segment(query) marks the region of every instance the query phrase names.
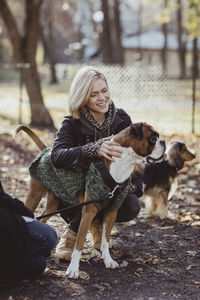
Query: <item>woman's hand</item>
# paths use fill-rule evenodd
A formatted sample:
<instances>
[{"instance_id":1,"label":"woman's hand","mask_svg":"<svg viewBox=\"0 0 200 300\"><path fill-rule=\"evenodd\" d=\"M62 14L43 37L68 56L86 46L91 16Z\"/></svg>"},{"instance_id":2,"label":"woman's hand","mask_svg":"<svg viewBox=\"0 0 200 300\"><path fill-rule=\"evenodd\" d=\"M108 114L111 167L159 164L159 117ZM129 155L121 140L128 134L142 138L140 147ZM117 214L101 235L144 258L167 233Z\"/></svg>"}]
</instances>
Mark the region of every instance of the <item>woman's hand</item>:
<instances>
[{"instance_id":1,"label":"woman's hand","mask_svg":"<svg viewBox=\"0 0 200 300\"><path fill-rule=\"evenodd\" d=\"M111 140L113 136L109 136L111 137L107 137L103 143L101 145L98 151L98 155L107 159L113 162L116 161L113 158L113 156L117 157L121 157L122 151L122 150L117 147L121 147L120 144L116 143L117 142L111 141Z\"/></svg>"}]
</instances>

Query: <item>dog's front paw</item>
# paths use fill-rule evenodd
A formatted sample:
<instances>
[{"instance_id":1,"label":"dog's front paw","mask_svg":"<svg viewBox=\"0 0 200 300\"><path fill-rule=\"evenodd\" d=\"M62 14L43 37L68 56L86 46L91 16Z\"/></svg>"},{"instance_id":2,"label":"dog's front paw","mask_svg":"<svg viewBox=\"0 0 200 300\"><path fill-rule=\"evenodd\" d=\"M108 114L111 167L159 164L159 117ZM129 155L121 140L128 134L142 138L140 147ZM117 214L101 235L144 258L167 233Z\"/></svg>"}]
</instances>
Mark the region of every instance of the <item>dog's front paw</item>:
<instances>
[{"instance_id":1,"label":"dog's front paw","mask_svg":"<svg viewBox=\"0 0 200 300\"><path fill-rule=\"evenodd\" d=\"M108 258L104 260L104 261L106 268L114 269L119 267L119 264L114 260L110 258L109 260Z\"/></svg>"},{"instance_id":2,"label":"dog's front paw","mask_svg":"<svg viewBox=\"0 0 200 300\"><path fill-rule=\"evenodd\" d=\"M66 275L70 278L78 278L79 276L79 264L81 256L81 251L79 251L76 249L74 249L71 257L71 261L69 267L67 268Z\"/></svg>"},{"instance_id":3,"label":"dog's front paw","mask_svg":"<svg viewBox=\"0 0 200 300\"><path fill-rule=\"evenodd\" d=\"M71 267L71 263L67 269L66 274L69 278L73 278L77 279L79 276L79 270L78 269L73 267L72 265Z\"/></svg>"}]
</instances>

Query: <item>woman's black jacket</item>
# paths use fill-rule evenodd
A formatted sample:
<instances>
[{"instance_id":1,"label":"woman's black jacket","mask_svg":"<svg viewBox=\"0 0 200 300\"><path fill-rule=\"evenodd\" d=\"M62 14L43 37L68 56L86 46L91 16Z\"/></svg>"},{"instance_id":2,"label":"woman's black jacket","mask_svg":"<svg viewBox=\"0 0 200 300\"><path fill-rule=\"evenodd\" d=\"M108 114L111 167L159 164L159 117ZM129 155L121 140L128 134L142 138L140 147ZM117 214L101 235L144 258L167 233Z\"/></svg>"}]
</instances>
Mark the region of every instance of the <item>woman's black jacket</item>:
<instances>
[{"instance_id":1,"label":"woman's black jacket","mask_svg":"<svg viewBox=\"0 0 200 300\"><path fill-rule=\"evenodd\" d=\"M71 117L65 117L63 121L59 130L52 149L51 158L53 165L57 168L69 168L79 172L87 169L91 161L89 157L83 154L81 150L83 145L92 142L96 141L96 134L95 129L88 125L83 124L80 119L75 119ZM108 129L103 131L101 135L97 136L97 139L109 136L109 135L116 134L127 127L131 125L131 120L129 116L125 111L121 109L117 109L114 117Z\"/></svg>"},{"instance_id":2,"label":"woman's black jacket","mask_svg":"<svg viewBox=\"0 0 200 300\"><path fill-rule=\"evenodd\" d=\"M21 216L25 216L34 217L33 213L19 200L17 198L13 198L4 192L0 181L0 235L1 239L0 250L0 280L4 280L24 277L28 275L31 275L32 271L31 253L28 241L28 229L25 221Z\"/></svg>"}]
</instances>

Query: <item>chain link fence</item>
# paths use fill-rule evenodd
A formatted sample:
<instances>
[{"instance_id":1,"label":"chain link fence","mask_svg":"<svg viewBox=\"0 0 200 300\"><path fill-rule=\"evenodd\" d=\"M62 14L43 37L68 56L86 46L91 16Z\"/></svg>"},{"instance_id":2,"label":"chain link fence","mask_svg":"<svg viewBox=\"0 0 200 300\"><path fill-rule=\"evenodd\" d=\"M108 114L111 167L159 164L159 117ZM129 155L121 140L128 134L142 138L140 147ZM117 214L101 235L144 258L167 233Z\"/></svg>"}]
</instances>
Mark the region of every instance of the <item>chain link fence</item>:
<instances>
[{"instance_id":1,"label":"chain link fence","mask_svg":"<svg viewBox=\"0 0 200 300\"><path fill-rule=\"evenodd\" d=\"M167 134L183 133L186 134L193 132L200 133L200 79L195 79L195 86L192 78L184 79L180 79L176 76L170 77L166 74L164 74L161 68L156 66L152 67L148 67L138 63L132 66L106 65L100 64L95 67L103 73L107 78L112 98L116 106L124 109L131 117L133 122L144 121L155 127L160 133ZM0 65L0 97L1 101L0 112L0 118L7 118L22 123L30 123L30 107L28 98L23 83L22 71L24 66L20 65ZM58 85L50 85L50 72L48 66L42 66L39 68L42 86L42 90L45 104L51 114L56 126L58 126L66 112L68 93L71 83L78 69L83 66L79 64L71 65L57 64L56 68L59 81Z\"/></svg>"}]
</instances>

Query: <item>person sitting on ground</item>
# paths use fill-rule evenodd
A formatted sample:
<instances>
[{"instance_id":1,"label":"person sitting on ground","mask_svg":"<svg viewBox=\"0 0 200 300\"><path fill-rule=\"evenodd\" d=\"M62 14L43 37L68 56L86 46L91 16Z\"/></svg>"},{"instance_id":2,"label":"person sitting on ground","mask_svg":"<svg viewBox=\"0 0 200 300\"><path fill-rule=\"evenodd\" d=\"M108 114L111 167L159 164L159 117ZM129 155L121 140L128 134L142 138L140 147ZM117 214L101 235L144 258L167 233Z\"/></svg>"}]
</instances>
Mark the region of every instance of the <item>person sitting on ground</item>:
<instances>
[{"instance_id":1,"label":"person sitting on ground","mask_svg":"<svg viewBox=\"0 0 200 300\"><path fill-rule=\"evenodd\" d=\"M48 225L40 222L35 219L33 214L23 203L23 202L16 198L13 198L4 191L0 180L0 234L1 238L0 255L0 280L20 279L41 274L42 274L46 266L46 257L50 255L51 250L56 246L57 236L55 230Z\"/></svg>"},{"instance_id":2,"label":"person sitting on ground","mask_svg":"<svg viewBox=\"0 0 200 300\"><path fill-rule=\"evenodd\" d=\"M101 157L114 162L114 157L120 157L122 152L114 146L120 146L112 140L112 136L131 125L131 117L122 109L116 109L114 103L111 99L107 81L104 75L93 67L87 66L80 69L77 73L72 83L69 96L69 116L65 117L57 134L51 153L51 160L53 167L73 171L74 173L86 175L92 160ZM57 246L55 255L59 258L70 262L81 218L81 209L76 209L61 213L62 218L70 225L63 234ZM118 211L116 222L128 222L137 216L140 210L140 202L138 198L142 195L142 184L140 178L136 178L138 179L132 184L132 188ZM91 226L90 231L93 237L94 245L95 249L100 249L102 233L102 213L100 212L98 216ZM70 187L75 189L71 193L77 196L75 176L69 175L67 180L71 182ZM62 203L60 209L65 205Z\"/></svg>"}]
</instances>

